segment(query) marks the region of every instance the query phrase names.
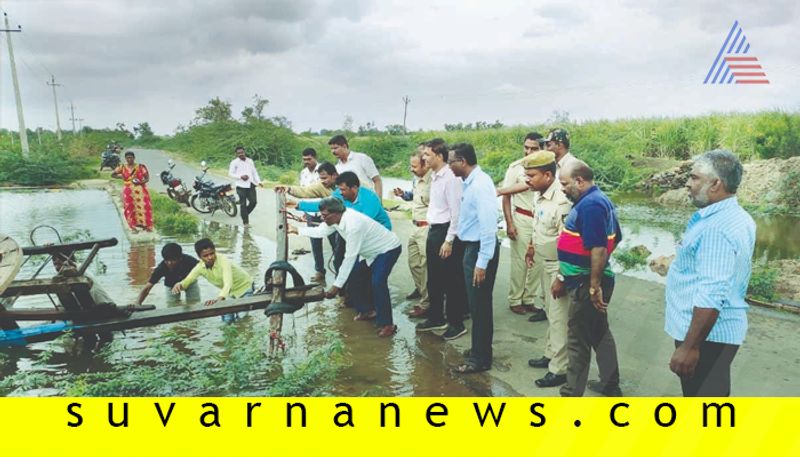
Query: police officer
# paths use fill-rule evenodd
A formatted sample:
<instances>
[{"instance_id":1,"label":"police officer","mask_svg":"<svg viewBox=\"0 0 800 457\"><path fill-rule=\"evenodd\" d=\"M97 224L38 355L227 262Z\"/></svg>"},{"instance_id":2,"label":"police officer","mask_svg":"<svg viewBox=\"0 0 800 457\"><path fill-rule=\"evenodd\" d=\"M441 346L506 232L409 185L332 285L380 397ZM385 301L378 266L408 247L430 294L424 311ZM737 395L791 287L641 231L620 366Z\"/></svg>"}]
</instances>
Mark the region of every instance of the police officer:
<instances>
[{"instance_id":1,"label":"police officer","mask_svg":"<svg viewBox=\"0 0 800 457\"><path fill-rule=\"evenodd\" d=\"M565 383L568 357L566 349L567 337L567 321L569 301L567 297L554 298L550 292L552 283L559 277L559 264L557 250L557 241L564 226L564 221L572 206L562 191L560 183L555 179L557 167L555 153L548 151L538 151L526 157L523 161L528 186L534 193L534 202L533 233L527 246L526 261L530 266L537 265L539 273L537 279L541 288L545 293L545 307L549 322L546 338L546 344L543 357L529 360L529 365L535 368L548 368L547 374L534 382L540 387L554 387Z\"/></svg>"}]
</instances>

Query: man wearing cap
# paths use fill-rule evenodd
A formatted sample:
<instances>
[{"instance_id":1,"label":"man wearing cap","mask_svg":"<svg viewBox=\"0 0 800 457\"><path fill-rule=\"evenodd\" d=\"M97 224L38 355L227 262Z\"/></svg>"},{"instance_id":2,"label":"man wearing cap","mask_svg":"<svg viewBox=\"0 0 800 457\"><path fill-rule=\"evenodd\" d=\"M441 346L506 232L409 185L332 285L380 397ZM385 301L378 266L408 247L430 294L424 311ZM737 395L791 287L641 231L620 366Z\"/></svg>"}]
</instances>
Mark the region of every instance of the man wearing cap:
<instances>
[{"instance_id":1,"label":"man wearing cap","mask_svg":"<svg viewBox=\"0 0 800 457\"><path fill-rule=\"evenodd\" d=\"M538 277L540 289L546 291L545 305L549 322L543 357L529 360L529 366L536 368L547 368L548 372L534 383L539 387L554 387L565 383L568 361L566 345L567 341L567 324L569 303L566 296L556 297L551 292L552 283L564 279L559 272L557 242L564 225L564 221L573 206L562 191L560 183L555 179L556 167L555 154L549 151L536 151L525 158L522 163L527 179L527 184L534 193L533 201L535 209L532 235L527 241L526 262L530 265L535 265L542 270Z\"/></svg>"},{"instance_id":2,"label":"man wearing cap","mask_svg":"<svg viewBox=\"0 0 800 457\"><path fill-rule=\"evenodd\" d=\"M422 157L426 144L421 143L414 154L410 158L410 169L414 177L412 191L404 191L399 188L394 188L393 193L404 200L412 202L412 223L414 227L408 238L408 264L416 289L405 298L410 299L420 299L419 303L415 305L409 313L409 317L425 317L430 301L428 296L427 283L427 263L426 247L428 232L427 214L430 192L431 171Z\"/></svg>"},{"instance_id":3,"label":"man wearing cap","mask_svg":"<svg viewBox=\"0 0 800 457\"><path fill-rule=\"evenodd\" d=\"M533 192L526 183L526 174L522 164L530 155L541 149L540 141L543 137L534 131L526 135L523 145L525 157L510 164L506 172L502 188L498 190L498 195L502 196L502 206L506 224L506 232L510 242L510 282L508 300L510 310L517 314L534 313L529 320L536 321L546 320L545 311L534 307L534 297L543 297L543 291L540 287L541 265L535 264L530 267L525 258L527 247L533 233L534 207Z\"/></svg>"},{"instance_id":4,"label":"man wearing cap","mask_svg":"<svg viewBox=\"0 0 800 457\"><path fill-rule=\"evenodd\" d=\"M570 138L569 133L565 130L560 128L556 128L551 130L545 140L547 150L552 151L555 155L557 167L556 174L556 180L558 181L561 170L578 159L569 152L570 144Z\"/></svg>"}]
</instances>

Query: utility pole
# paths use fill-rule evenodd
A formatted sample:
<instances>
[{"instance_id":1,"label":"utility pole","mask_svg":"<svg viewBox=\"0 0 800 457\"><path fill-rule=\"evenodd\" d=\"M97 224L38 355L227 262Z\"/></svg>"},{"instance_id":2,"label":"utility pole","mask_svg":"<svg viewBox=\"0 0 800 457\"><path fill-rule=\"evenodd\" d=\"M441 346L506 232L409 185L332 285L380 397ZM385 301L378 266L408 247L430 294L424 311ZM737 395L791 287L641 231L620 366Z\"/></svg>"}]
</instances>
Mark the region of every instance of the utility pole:
<instances>
[{"instance_id":1,"label":"utility pole","mask_svg":"<svg viewBox=\"0 0 800 457\"><path fill-rule=\"evenodd\" d=\"M71 119L70 117L70 119L72 123L72 128L73 136L77 135L76 134L75 122L76 120L74 112L74 106L72 102L70 102Z\"/></svg>"},{"instance_id":2,"label":"utility pole","mask_svg":"<svg viewBox=\"0 0 800 457\"><path fill-rule=\"evenodd\" d=\"M411 100L408 96L404 96L403 98L404 106L403 129L404 135L407 134L406 126L407 112L407 107Z\"/></svg>"},{"instance_id":3,"label":"utility pole","mask_svg":"<svg viewBox=\"0 0 800 457\"><path fill-rule=\"evenodd\" d=\"M19 124L19 132L23 157L28 157L29 153L29 148L27 136L27 131L25 126L21 98L19 84L17 76L11 38L11 32L21 32L21 25L16 29L10 29L8 17L7 13L4 13L4 17L5 29L0 30L1 31L6 32L10 61L10 66L15 94L16 105Z\"/></svg>"},{"instance_id":4,"label":"utility pole","mask_svg":"<svg viewBox=\"0 0 800 457\"><path fill-rule=\"evenodd\" d=\"M52 86L54 99L56 119L57 131L57 137L60 142L62 139L62 134L59 115L57 99L56 88L57 86L61 86L61 84L56 84L55 82L54 75L51 75L51 81L46 83L50 86Z\"/></svg>"},{"instance_id":5,"label":"utility pole","mask_svg":"<svg viewBox=\"0 0 800 457\"><path fill-rule=\"evenodd\" d=\"M42 143L41 136L42 127L38 127L36 131L37 133L38 143L41 148Z\"/></svg>"},{"instance_id":6,"label":"utility pole","mask_svg":"<svg viewBox=\"0 0 800 457\"><path fill-rule=\"evenodd\" d=\"M82 123L84 120L84 118L79 118L75 120L77 120L79 124L79 130L81 133L82 135Z\"/></svg>"}]
</instances>

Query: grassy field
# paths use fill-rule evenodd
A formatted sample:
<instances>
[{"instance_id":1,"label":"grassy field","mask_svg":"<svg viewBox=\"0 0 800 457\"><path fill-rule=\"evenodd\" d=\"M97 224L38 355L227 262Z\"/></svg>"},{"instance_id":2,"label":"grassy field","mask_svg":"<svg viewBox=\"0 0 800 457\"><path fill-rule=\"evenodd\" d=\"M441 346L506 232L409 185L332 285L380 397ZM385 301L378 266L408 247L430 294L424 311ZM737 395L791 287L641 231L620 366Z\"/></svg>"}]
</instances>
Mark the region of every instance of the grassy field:
<instances>
[{"instance_id":1,"label":"grassy field","mask_svg":"<svg viewBox=\"0 0 800 457\"><path fill-rule=\"evenodd\" d=\"M699 117L604 120L553 125L538 125L462 130L411 131L408 135L395 135L380 131L360 136L351 132L341 132L349 138L351 149L369 154L384 175L407 177L407 157L420 142L439 136L450 143L467 142L474 144L479 154L479 163L497 182L501 179L508 164L520 156L522 139L530 130L545 134L552 127L566 128L571 135L573 153L587 161L595 170L600 181L605 185L621 190L631 189L647 175L710 149L723 148L732 150L744 160L779 157L784 158L800 155L800 114L774 111L756 113L713 114ZM273 181L292 182L301 166L301 151L306 147L315 147L323 160L333 160L326 143L329 137L308 133L298 135L267 120L246 122L229 121L195 126L169 137L148 139L142 146L155 147L183 153L198 160L206 160L217 166L225 165L231 159L235 145L242 144L260 165L265 177Z\"/></svg>"},{"instance_id":2,"label":"grassy field","mask_svg":"<svg viewBox=\"0 0 800 457\"><path fill-rule=\"evenodd\" d=\"M21 153L21 147L18 135L5 130L0 130L0 185L15 185L30 186L67 184L76 180L96 177L100 162L99 156L107 144L113 141L125 142L133 140L122 132L110 130L92 130L88 128L76 136L69 132L64 132L62 141L58 141L55 132L41 131L41 145L37 133L29 131L30 156L25 159Z\"/></svg>"}]
</instances>

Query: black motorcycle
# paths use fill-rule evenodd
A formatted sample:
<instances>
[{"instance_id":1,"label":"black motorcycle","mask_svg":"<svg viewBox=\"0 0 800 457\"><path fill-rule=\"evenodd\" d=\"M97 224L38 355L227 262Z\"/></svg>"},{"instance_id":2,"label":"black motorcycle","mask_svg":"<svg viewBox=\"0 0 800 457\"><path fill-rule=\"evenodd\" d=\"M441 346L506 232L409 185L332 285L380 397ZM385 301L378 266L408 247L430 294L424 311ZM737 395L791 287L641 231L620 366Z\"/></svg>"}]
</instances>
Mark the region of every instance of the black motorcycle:
<instances>
[{"instance_id":1,"label":"black motorcycle","mask_svg":"<svg viewBox=\"0 0 800 457\"><path fill-rule=\"evenodd\" d=\"M167 193L170 198L180 203L183 203L191 207L189 200L192 193L190 189L188 189L181 179L176 177L172 174L172 170L175 166L175 162L169 158L168 163L169 170L165 170L160 173L160 178L162 182L167 188Z\"/></svg>"},{"instance_id":2,"label":"black motorcycle","mask_svg":"<svg viewBox=\"0 0 800 457\"><path fill-rule=\"evenodd\" d=\"M196 192L191 196L190 201L191 206L200 213L212 213L221 208L228 215L232 217L236 217L238 210L237 204L231 184L226 184L218 185L210 181L204 180L208 169L205 162L201 162L203 173L195 178L193 187Z\"/></svg>"},{"instance_id":3,"label":"black motorcycle","mask_svg":"<svg viewBox=\"0 0 800 457\"><path fill-rule=\"evenodd\" d=\"M109 145L106 150L102 152L100 156L101 160L100 171L107 167L113 170L120 165L120 157L119 153L117 149Z\"/></svg>"}]
</instances>

